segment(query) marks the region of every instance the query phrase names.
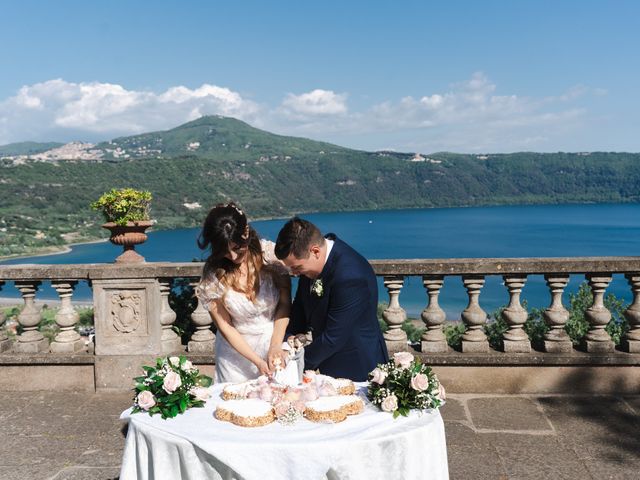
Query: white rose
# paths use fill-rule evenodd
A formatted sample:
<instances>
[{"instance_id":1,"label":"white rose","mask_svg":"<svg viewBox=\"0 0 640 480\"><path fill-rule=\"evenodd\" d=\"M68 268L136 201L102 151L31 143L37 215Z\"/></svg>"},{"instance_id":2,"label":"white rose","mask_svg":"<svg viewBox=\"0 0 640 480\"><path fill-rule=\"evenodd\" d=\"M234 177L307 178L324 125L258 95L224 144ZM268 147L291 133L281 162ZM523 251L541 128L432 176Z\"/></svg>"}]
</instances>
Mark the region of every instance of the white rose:
<instances>
[{"instance_id":1,"label":"white rose","mask_svg":"<svg viewBox=\"0 0 640 480\"><path fill-rule=\"evenodd\" d=\"M163 388L166 392L170 394L174 392L178 388L182 385L181 379L180 375L175 372L171 371L165 377L163 383Z\"/></svg>"},{"instance_id":2,"label":"white rose","mask_svg":"<svg viewBox=\"0 0 640 480\"><path fill-rule=\"evenodd\" d=\"M211 393L210 393L209 389L202 387L194 387L190 389L189 393L193 395L197 400L205 401L211 397Z\"/></svg>"},{"instance_id":3,"label":"white rose","mask_svg":"<svg viewBox=\"0 0 640 480\"><path fill-rule=\"evenodd\" d=\"M392 395L385 397L381 405L382 410L386 412L391 412L395 411L398 407L397 401L397 397L396 396L392 394Z\"/></svg>"},{"instance_id":4,"label":"white rose","mask_svg":"<svg viewBox=\"0 0 640 480\"><path fill-rule=\"evenodd\" d=\"M146 390L139 393L136 401L139 407L144 410L147 411L155 405L156 403L154 395L150 391Z\"/></svg>"},{"instance_id":5,"label":"white rose","mask_svg":"<svg viewBox=\"0 0 640 480\"><path fill-rule=\"evenodd\" d=\"M187 360L186 359L183 365L183 368L187 371L189 372L193 370L193 365L191 361Z\"/></svg>"},{"instance_id":6,"label":"white rose","mask_svg":"<svg viewBox=\"0 0 640 480\"><path fill-rule=\"evenodd\" d=\"M383 371L383 370L379 368L375 368L371 373L372 376L371 381L378 384L383 384L387 376L387 373Z\"/></svg>"},{"instance_id":7,"label":"white rose","mask_svg":"<svg viewBox=\"0 0 640 480\"><path fill-rule=\"evenodd\" d=\"M407 368L414 361L414 357L411 353L407 352L398 352L394 354L394 361L396 365L402 368Z\"/></svg>"},{"instance_id":8,"label":"white rose","mask_svg":"<svg viewBox=\"0 0 640 480\"><path fill-rule=\"evenodd\" d=\"M423 374L417 374L411 378L410 384L413 389L417 391L425 391L429 385L429 381L427 376Z\"/></svg>"},{"instance_id":9,"label":"white rose","mask_svg":"<svg viewBox=\"0 0 640 480\"><path fill-rule=\"evenodd\" d=\"M173 366L178 367L179 367L180 363L180 358L176 356L173 356L169 358L169 361Z\"/></svg>"}]
</instances>

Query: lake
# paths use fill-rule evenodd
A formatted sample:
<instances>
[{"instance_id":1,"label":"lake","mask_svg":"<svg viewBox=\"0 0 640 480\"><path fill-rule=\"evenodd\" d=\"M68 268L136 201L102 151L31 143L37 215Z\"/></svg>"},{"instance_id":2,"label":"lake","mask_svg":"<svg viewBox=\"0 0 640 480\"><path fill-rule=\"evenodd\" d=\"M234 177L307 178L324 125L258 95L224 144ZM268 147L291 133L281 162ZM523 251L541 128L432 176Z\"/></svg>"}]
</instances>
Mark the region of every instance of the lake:
<instances>
[{"instance_id":1,"label":"lake","mask_svg":"<svg viewBox=\"0 0 640 480\"><path fill-rule=\"evenodd\" d=\"M315 223L324 233L333 232L369 259L407 258L543 257L584 256L634 256L640 252L640 204L590 204L586 205L546 205L392 210L310 214L302 216ZM203 258L195 242L200 229L180 229L169 231L150 232L147 243L135 248L150 262L159 261L183 262ZM38 263L42 264L93 263L111 262L119 253L119 248L106 242L73 246L71 253L7 260L0 264ZM468 302L460 277L447 277L439 301L450 318L457 318ZM426 296L420 277L409 277L400 295L401 305L412 315L418 315L426 305ZM480 297L481 305L488 313L508 302L508 294L501 277L488 277ZM522 294L529 306L547 307L550 299L543 276L530 276ZM261 236L274 240L284 220L265 220L252 223ZM623 276L617 275L607 291L630 302L631 292ZM79 285L73 298L87 301L91 294L86 285ZM573 275L567 292L576 291L583 277ZM9 297L19 297L17 291L8 283L0 294ZM38 299L58 297L48 286L38 295ZM380 301L388 301L387 292L381 284ZM568 305L568 294L563 298Z\"/></svg>"}]
</instances>

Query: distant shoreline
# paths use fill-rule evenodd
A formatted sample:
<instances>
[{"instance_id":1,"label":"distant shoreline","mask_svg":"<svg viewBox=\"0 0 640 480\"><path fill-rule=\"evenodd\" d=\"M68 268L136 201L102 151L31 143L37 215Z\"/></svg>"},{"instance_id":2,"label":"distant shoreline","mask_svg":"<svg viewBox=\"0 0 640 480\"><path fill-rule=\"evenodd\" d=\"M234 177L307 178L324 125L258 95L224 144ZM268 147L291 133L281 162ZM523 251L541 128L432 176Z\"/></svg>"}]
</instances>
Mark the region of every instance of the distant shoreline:
<instances>
[{"instance_id":1,"label":"distant shoreline","mask_svg":"<svg viewBox=\"0 0 640 480\"><path fill-rule=\"evenodd\" d=\"M58 247L49 247L53 250L40 250L30 254L23 254L4 256L0 256L0 261L11 260L15 259L28 258L53 255L60 255L72 252L72 246L93 244L106 242L110 239L97 239L84 242L75 242L71 243Z\"/></svg>"}]
</instances>

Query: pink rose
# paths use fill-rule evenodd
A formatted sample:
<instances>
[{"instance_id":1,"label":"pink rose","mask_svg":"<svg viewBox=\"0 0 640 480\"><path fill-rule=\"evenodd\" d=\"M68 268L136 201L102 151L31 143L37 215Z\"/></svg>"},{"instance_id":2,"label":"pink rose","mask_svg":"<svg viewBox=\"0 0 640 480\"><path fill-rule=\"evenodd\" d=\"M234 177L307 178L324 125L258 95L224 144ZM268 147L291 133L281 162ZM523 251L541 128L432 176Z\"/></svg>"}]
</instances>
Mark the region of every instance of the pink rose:
<instances>
[{"instance_id":1,"label":"pink rose","mask_svg":"<svg viewBox=\"0 0 640 480\"><path fill-rule=\"evenodd\" d=\"M442 384L439 384L439 390L437 395L436 395L439 400L444 401L446 400L446 394L445 389Z\"/></svg>"},{"instance_id":2,"label":"pink rose","mask_svg":"<svg viewBox=\"0 0 640 480\"><path fill-rule=\"evenodd\" d=\"M312 401L317 399L318 397L318 393L316 387L313 385L309 385L303 391L302 395L302 399L305 401Z\"/></svg>"},{"instance_id":3,"label":"pink rose","mask_svg":"<svg viewBox=\"0 0 640 480\"><path fill-rule=\"evenodd\" d=\"M397 401L397 397L396 396L392 394L392 395L385 397L381 405L382 410L386 412L391 412L395 411L398 407Z\"/></svg>"},{"instance_id":4,"label":"pink rose","mask_svg":"<svg viewBox=\"0 0 640 480\"><path fill-rule=\"evenodd\" d=\"M274 406L275 413L277 417L281 417L287 413L291 405L289 401L284 400L279 402Z\"/></svg>"},{"instance_id":5,"label":"pink rose","mask_svg":"<svg viewBox=\"0 0 640 480\"><path fill-rule=\"evenodd\" d=\"M407 368L413 362L414 358L412 354L408 352L398 352L394 354L394 361L396 365L402 368Z\"/></svg>"},{"instance_id":6,"label":"pink rose","mask_svg":"<svg viewBox=\"0 0 640 480\"><path fill-rule=\"evenodd\" d=\"M300 400L293 403L293 406L296 411L302 414L305 411L306 407L304 402Z\"/></svg>"},{"instance_id":7,"label":"pink rose","mask_svg":"<svg viewBox=\"0 0 640 480\"><path fill-rule=\"evenodd\" d=\"M144 410L147 411L155 405L156 403L154 395L150 391L146 391L146 390L139 393L136 401L139 407Z\"/></svg>"},{"instance_id":8,"label":"pink rose","mask_svg":"<svg viewBox=\"0 0 640 480\"><path fill-rule=\"evenodd\" d=\"M205 401L211 397L210 391L206 388L202 387L194 387L190 389L189 393L194 396L196 400L198 400Z\"/></svg>"},{"instance_id":9,"label":"pink rose","mask_svg":"<svg viewBox=\"0 0 640 480\"><path fill-rule=\"evenodd\" d=\"M319 396L334 396L338 394L337 390L333 384L332 386L332 384L328 382L323 384L318 388L318 392Z\"/></svg>"},{"instance_id":10,"label":"pink rose","mask_svg":"<svg viewBox=\"0 0 640 480\"><path fill-rule=\"evenodd\" d=\"M171 371L165 377L163 383L163 388L166 392L170 394L174 392L178 388L182 385L180 375L175 372Z\"/></svg>"},{"instance_id":11,"label":"pink rose","mask_svg":"<svg viewBox=\"0 0 640 480\"><path fill-rule=\"evenodd\" d=\"M259 398L265 401L270 402L273 398L273 392L271 388L268 385L264 385L260 387L259 392Z\"/></svg>"},{"instance_id":12,"label":"pink rose","mask_svg":"<svg viewBox=\"0 0 640 480\"><path fill-rule=\"evenodd\" d=\"M375 368L371 373L372 376L371 381L378 384L383 384L387 376L387 373L383 371L383 370L379 368Z\"/></svg>"},{"instance_id":13,"label":"pink rose","mask_svg":"<svg viewBox=\"0 0 640 480\"><path fill-rule=\"evenodd\" d=\"M411 378L410 384L413 389L417 391L424 391L428 388L429 384L428 377L424 374L417 374Z\"/></svg>"}]
</instances>

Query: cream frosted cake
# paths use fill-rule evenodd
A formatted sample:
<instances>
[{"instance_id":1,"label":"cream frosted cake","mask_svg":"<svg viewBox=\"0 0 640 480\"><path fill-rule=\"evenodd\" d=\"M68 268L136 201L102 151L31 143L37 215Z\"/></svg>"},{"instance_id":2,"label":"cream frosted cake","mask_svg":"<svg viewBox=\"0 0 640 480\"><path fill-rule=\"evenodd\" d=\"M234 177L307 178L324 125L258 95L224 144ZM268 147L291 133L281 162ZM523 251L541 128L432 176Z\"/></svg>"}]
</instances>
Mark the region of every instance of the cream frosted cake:
<instances>
[{"instance_id":1,"label":"cream frosted cake","mask_svg":"<svg viewBox=\"0 0 640 480\"><path fill-rule=\"evenodd\" d=\"M305 416L308 420L316 422L330 422L337 423L345 420L348 415L355 415L361 413L364 408L364 403L357 395L338 395L337 396L321 397L315 400L306 403Z\"/></svg>"},{"instance_id":2,"label":"cream frosted cake","mask_svg":"<svg viewBox=\"0 0 640 480\"><path fill-rule=\"evenodd\" d=\"M227 400L219 404L216 408L215 417L220 420L230 422L236 425L246 427L257 427L266 425L275 421L275 415L273 407L270 402L258 399L244 399L240 400Z\"/></svg>"}]
</instances>

